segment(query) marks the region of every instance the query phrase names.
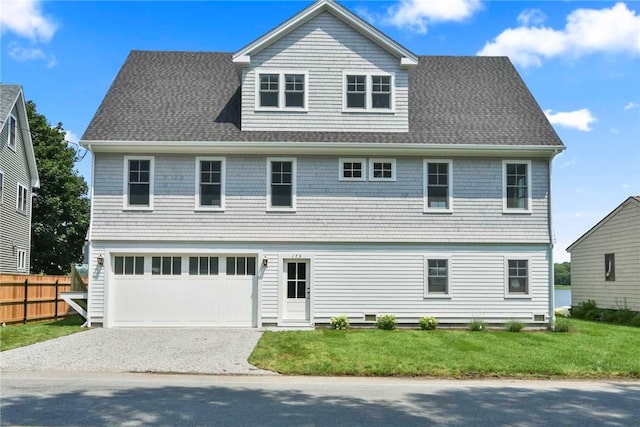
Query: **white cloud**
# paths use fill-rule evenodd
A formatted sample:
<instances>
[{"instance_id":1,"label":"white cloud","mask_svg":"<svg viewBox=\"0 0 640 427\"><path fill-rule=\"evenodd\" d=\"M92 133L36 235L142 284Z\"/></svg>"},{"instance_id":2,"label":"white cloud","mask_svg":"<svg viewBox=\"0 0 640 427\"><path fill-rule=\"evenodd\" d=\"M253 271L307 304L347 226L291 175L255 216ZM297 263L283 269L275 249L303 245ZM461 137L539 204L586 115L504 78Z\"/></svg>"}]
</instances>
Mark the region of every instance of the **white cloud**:
<instances>
[{"instance_id":1,"label":"white cloud","mask_svg":"<svg viewBox=\"0 0 640 427\"><path fill-rule=\"evenodd\" d=\"M560 169L561 167L562 169L570 167L578 163L577 162L575 159L573 159L565 162L560 165Z\"/></svg>"},{"instance_id":2,"label":"white cloud","mask_svg":"<svg viewBox=\"0 0 640 427\"><path fill-rule=\"evenodd\" d=\"M624 110L628 110L636 108L640 108L640 103L636 103L631 101L625 105Z\"/></svg>"},{"instance_id":3,"label":"white cloud","mask_svg":"<svg viewBox=\"0 0 640 427\"><path fill-rule=\"evenodd\" d=\"M477 54L481 56L509 56L513 62L525 67L532 66L541 66L542 60L563 55L578 57L592 53L623 53L640 54L640 18L623 3L617 3L612 8L598 9L576 9L568 15L565 28L558 30L552 28L539 26L532 27L524 26L506 29L493 40L487 43ZM519 17L521 25L524 19Z\"/></svg>"},{"instance_id":4,"label":"white cloud","mask_svg":"<svg viewBox=\"0 0 640 427\"><path fill-rule=\"evenodd\" d=\"M517 20L522 26L537 25L542 24L546 19L546 15L542 11L538 9L528 9L521 12L517 18Z\"/></svg>"},{"instance_id":5,"label":"white cloud","mask_svg":"<svg viewBox=\"0 0 640 427\"><path fill-rule=\"evenodd\" d=\"M12 42L9 47L8 55L16 61L21 62L41 59L45 59L46 55L41 49L37 48L26 48Z\"/></svg>"},{"instance_id":6,"label":"white cloud","mask_svg":"<svg viewBox=\"0 0 640 427\"><path fill-rule=\"evenodd\" d=\"M65 140L70 143L76 144L79 142L79 138L77 134L75 132L68 130L66 130L65 133Z\"/></svg>"},{"instance_id":7,"label":"white cloud","mask_svg":"<svg viewBox=\"0 0 640 427\"><path fill-rule=\"evenodd\" d=\"M9 31L21 37L28 38L34 41L49 41L55 33L57 26L51 18L44 16L41 9L39 0L2 0L2 12L0 15L0 29L2 32Z\"/></svg>"},{"instance_id":8,"label":"white cloud","mask_svg":"<svg viewBox=\"0 0 640 427\"><path fill-rule=\"evenodd\" d=\"M461 21L471 16L472 14L481 9L481 4L480 0L449 0L445 1L423 0L400 0L400 3L389 8L384 21L400 28L408 28L420 34L426 34L429 25L436 22L455 21Z\"/></svg>"},{"instance_id":9,"label":"white cloud","mask_svg":"<svg viewBox=\"0 0 640 427\"><path fill-rule=\"evenodd\" d=\"M553 113L551 109L543 111L551 124L557 125L568 128L575 129L586 132L591 131L590 125L597 120L588 109L584 108L584 109L568 112L561 112Z\"/></svg>"}]
</instances>

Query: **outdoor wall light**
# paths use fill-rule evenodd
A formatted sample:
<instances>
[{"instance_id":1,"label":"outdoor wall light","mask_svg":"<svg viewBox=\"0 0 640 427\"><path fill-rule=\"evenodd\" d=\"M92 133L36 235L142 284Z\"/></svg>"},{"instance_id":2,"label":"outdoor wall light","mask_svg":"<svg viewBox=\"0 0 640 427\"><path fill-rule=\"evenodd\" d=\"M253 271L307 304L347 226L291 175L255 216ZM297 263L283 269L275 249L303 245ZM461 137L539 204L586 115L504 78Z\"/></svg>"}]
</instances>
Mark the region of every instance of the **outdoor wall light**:
<instances>
[{"instance_id":1,"label":"outdoor wall light","mask_svg":"<svg viewBox=\"0 0 640 427\"><path fill-rule=\"evenodd\" d=\"M104 256L101 254L97 256L97 262L98 266L104 266Z\"/></svg>"},{"instance_id":2,"label":"outdoor wall light","mask_svg":"<svg viewBox=\"0 0 640 427\"><path fill-rule=\"evenodd\" d=\"M263 267L265 267L265 269L268 265L268 258L264 257L266 258L263 258L262 263Z\"/></svg>"}]
</instances>

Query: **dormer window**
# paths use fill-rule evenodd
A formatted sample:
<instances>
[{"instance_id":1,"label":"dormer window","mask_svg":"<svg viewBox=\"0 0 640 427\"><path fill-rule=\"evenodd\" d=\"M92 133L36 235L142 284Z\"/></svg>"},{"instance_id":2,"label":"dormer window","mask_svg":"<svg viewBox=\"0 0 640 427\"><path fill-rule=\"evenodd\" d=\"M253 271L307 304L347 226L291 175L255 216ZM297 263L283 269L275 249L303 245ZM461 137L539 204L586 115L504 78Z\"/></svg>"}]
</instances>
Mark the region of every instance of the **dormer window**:
<instances>
[{"instance_id":1,"label":"dormer window","mask_svg":"<svg viewBox=\"0 0 640 427\"><path fill-rule=\"evenodd\" d=\"M394 107L393 96L393 76L388 74L369 73L363 74L345 72L344 76L344 101L343 103L345 112L393 112Z\"/></svg>"},{"instance_id":2,"label":"dormer window","mask_svg":"<svg viewBox=\"0 0 640 427\"><path fill-rule=\"evenodd\" d=\"M307 74L303 72L271 72L265 73L258 71L259 81L256 108L259 110L306 110L307 98L306 88L307 84Z\"/></svg>"}]
</instances>

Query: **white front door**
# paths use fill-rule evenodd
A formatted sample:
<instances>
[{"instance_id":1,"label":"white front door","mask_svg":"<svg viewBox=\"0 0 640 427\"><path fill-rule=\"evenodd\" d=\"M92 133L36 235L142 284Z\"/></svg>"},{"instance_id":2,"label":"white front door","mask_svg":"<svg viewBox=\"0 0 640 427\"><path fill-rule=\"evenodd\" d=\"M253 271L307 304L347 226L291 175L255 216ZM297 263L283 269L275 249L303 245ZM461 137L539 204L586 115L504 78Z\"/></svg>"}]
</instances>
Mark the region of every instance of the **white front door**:
<instances>
[{"instance_id":1,"label":"white front door","mask_svg":"<svg viewBox=\"0 0 640 427\"><path fill-rule=\"evenodd\" d=\"M309 321L310 317L310 302L309 295L310 291L309 268L309 260L284 260L284 277L285 281L284 285L285 299L285 320L300 321Z\"/></svg>"}]
</instances>

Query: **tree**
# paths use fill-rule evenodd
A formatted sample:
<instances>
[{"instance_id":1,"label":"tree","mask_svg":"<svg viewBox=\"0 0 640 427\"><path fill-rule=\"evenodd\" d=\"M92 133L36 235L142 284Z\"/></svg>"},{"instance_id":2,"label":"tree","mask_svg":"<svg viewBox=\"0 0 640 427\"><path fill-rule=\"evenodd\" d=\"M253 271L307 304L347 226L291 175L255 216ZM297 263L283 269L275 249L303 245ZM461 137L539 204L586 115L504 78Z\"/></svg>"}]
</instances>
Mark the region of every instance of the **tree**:
<instances>
[{"instance_id":1,"label":"tree","mask_svg":"<svg viewBox=\"0 0 640 427\"><path fill-rule=\"evenodd\" d=\"M29 123L40 180L40 187L33 199L32 218L31 265L32 273L65 274L70 271L70 265L81 261L83 247L90 217L90 202L87 195L88 187L84 179L74 168L75 162L79 160L76 151L68 146L62 124L52 127L43 115L36 113L36 104L29 100L26 104Z\"/></svg>"},{"instance_id":2,"label":"tree","mask_svg":"<svg viewBox=\"0 0 640 427\"><path fill-rule=\"evenodd\" d=\"M561 263L554 263L554 279L555 285L571 285L571 267L570 262L565 262Z\"/></svg>"}]
</instances>

